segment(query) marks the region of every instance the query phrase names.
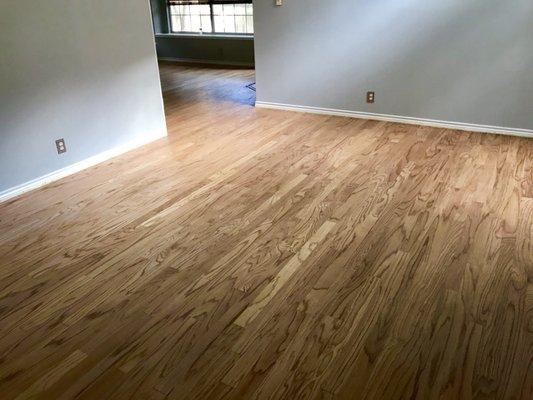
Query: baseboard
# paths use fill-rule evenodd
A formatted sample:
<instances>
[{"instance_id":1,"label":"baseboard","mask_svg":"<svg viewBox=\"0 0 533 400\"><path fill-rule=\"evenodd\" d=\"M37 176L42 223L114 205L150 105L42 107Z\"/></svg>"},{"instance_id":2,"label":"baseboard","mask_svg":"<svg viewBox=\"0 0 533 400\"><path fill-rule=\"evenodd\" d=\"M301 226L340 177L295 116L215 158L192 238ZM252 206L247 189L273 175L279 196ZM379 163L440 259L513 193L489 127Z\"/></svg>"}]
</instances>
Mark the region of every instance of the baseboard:
<instances>
[{"instance_id":1,"label":"baseboard","mask_svg":"<svg viewBox=\"0 0 533 400\"><path fill-rule=\"evenodd\" d=\"M185 58L163 57L159 57L158 60L161 61L174 62L190 64L198 64L209 65L226 66L247 68L253 68L256 66L252 63L242 62L227 61L215 60L195 59Z\"/></svg>"},{"instance_id":2,"label":"baseboard","mask_svg":"<svg viewBox=\"0 0 533 400\"><path fill-rule=\"evenodd\" d=\"M157 140L166 137L166 132L161 132L160 134L144 139L132 141L126 144L103 152L63 168L4 191L0 192L0 203L11 199L22 194L44 186L48 184L96 165L123 154L127 152Z\"/></svg>"},{"instance_id":3,"label":"baseboard","mask_svg":"<svg viewBox=\"0 0 533 400\"><path fill-rule=\"evenodd\" d=\"M508 135L533 138L533 130L501 127L484 125L435 120L382 114L323 108L274 103L257 101L255 107L264 108L310 113L327 115L348 117L400 123L435 127L476 132Z\"/></svg>"}]
</instances>

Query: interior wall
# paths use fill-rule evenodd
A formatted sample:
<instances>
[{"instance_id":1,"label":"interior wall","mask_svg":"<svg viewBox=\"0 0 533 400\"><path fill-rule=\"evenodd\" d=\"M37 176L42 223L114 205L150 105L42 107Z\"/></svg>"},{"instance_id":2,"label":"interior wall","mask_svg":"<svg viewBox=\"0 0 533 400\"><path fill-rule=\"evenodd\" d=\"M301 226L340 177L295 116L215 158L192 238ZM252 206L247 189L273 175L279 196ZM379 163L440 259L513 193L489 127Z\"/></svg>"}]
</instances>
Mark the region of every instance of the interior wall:
<instances>
[{"instance_id":1,"label":"interior wall","mask_svg":"<svg viewBox=\"0 0 533 400\"><path fill-rule=\"evenodd\" d=\"M167 33L170 31L169 27L169 23L166 9L167 5L167 0L150 0L153 22L154 30L156 34L163 33Z\"/></svg>"},{"instance_id":2,"label":"interior wall","mask_svg":"<svg viewBox=\"0 0 533 400\"><path fill-rule=\"evenodd\" d=\"M422 0L393 1L357 0L285 0L282 7L274 7L274 1L255 0L254 4L255 24L255 57L258 101L303 106L384 114L522 129L533 129L533 2L526 0L503 2L499 0L452 0L441 2ZM366 91L376 92L376 104L366 104Z\"/></svg>"},{"instance_id":3,"label":"interior wall","mask_svg":"<svg viewBox=\"0 0 533 400\"><path fill-rule=\"evenodd\" d=\"M0 7L0 193L98 154L129 144L148 141L166 135L166 129L148 0L45 0L2 0ZM68 153L60 155L56 153L55 142L59 138L65 138Z\"/></svg>"},{"instance_id":4,"label":"interior wall","mask_svg":"<svg viewBox=\"0 0 533 400\"><path fill-rule=\"evenodd\" d=\"M184 61L188 61L226 65L246 66L250 67L254 67L254 40L250 37L220 37L193 35L156 35L157 53L160 59Z\"/></svg>"}]
</instances>

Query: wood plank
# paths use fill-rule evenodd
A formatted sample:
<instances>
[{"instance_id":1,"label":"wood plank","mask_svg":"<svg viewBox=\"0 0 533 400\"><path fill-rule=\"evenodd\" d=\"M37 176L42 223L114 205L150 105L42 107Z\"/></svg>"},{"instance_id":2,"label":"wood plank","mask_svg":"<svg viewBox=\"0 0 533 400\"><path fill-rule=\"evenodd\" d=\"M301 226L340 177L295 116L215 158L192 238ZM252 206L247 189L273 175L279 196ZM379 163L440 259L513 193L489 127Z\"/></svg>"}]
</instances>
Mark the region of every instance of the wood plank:
<instances>
[{"instance_id":1,"label":"wood plank","mask_svg":"<svg viewBox=\"0 0 533 400\"><path fill-rule=\"evenodd\" d=\"M323 241L325 237L335 226L335 222L331 221L326 221L310 239L309 241L305 243L298 253L291 258L268 285L263 288L263 289L252 302L239 316L234 323L239 326L244 327L252 321L268 304L277 293L309 256L314 249Z\"/></svg>"}]
</instances>

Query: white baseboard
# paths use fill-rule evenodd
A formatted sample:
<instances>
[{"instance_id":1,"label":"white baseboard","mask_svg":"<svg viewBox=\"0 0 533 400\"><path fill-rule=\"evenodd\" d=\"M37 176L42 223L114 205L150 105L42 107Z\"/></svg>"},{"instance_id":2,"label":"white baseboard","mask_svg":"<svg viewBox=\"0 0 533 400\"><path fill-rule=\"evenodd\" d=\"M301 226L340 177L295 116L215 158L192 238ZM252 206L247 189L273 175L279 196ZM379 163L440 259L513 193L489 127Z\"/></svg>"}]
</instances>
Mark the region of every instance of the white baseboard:
<instances>
[{"instance_id":1,"label":"white baseboard","mask_svg":"<svg viewBox=\"0 0 533 400\"><path fill-rule=\"evenodd\" d=\"M4 191L0 192L0 203L53 182L86 169L142 146L167 136L166 132L162 132L156 136L132 141L125 144L90 157L86 159L32 180Z\"/></svg>"},{"instance_id":2,"label":"white baseboard","mask_svg":"<svg viewBox=\"0 0 533 400\"><path fill-rule=\"evenodd\" d=\"M243 62L222 61L218 60L210 60L196 59L184 58L162 57L157 58L159 61L176 62L188 63L197 64L204 64L213 65L226 66L245 67L254 68L254 64Z\"/></svg>"},{"instance_id":3,"label":"white baseboard","mask_svg":"<svg viewBox=\"0 0 533 400\"><path fill-rule=\"evenodd\" d=\"M454 122L434 120L383 114L377 114L373 113L352 111L294 105L266 102L256 101L256 107L263 108L310 113L327 115L348 117L400 123L419 125L475 132L489 133L533 138L533 130L525 129L509 128L493 126Z\"/></svg>"}]
</instances>

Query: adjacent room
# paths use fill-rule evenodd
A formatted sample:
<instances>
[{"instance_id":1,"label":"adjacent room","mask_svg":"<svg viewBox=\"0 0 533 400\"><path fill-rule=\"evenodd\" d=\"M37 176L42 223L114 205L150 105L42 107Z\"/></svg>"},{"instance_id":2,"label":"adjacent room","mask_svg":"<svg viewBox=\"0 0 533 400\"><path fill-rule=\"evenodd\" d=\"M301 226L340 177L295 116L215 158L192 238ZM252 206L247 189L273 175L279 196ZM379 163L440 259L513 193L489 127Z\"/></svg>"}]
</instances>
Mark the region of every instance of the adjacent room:
<instances>
[{"instance_id":1,"label":"adjacent room","mask_svg":"<svg viewBox=\"0 0 533 400\"><path fill-rule=\"evenodd\" d=\"M370 1L355 0L1 0L0 5L0 399L171 400L294 399L533 399L533 3L529 0Z\"/></svg>"}]
</instances>

